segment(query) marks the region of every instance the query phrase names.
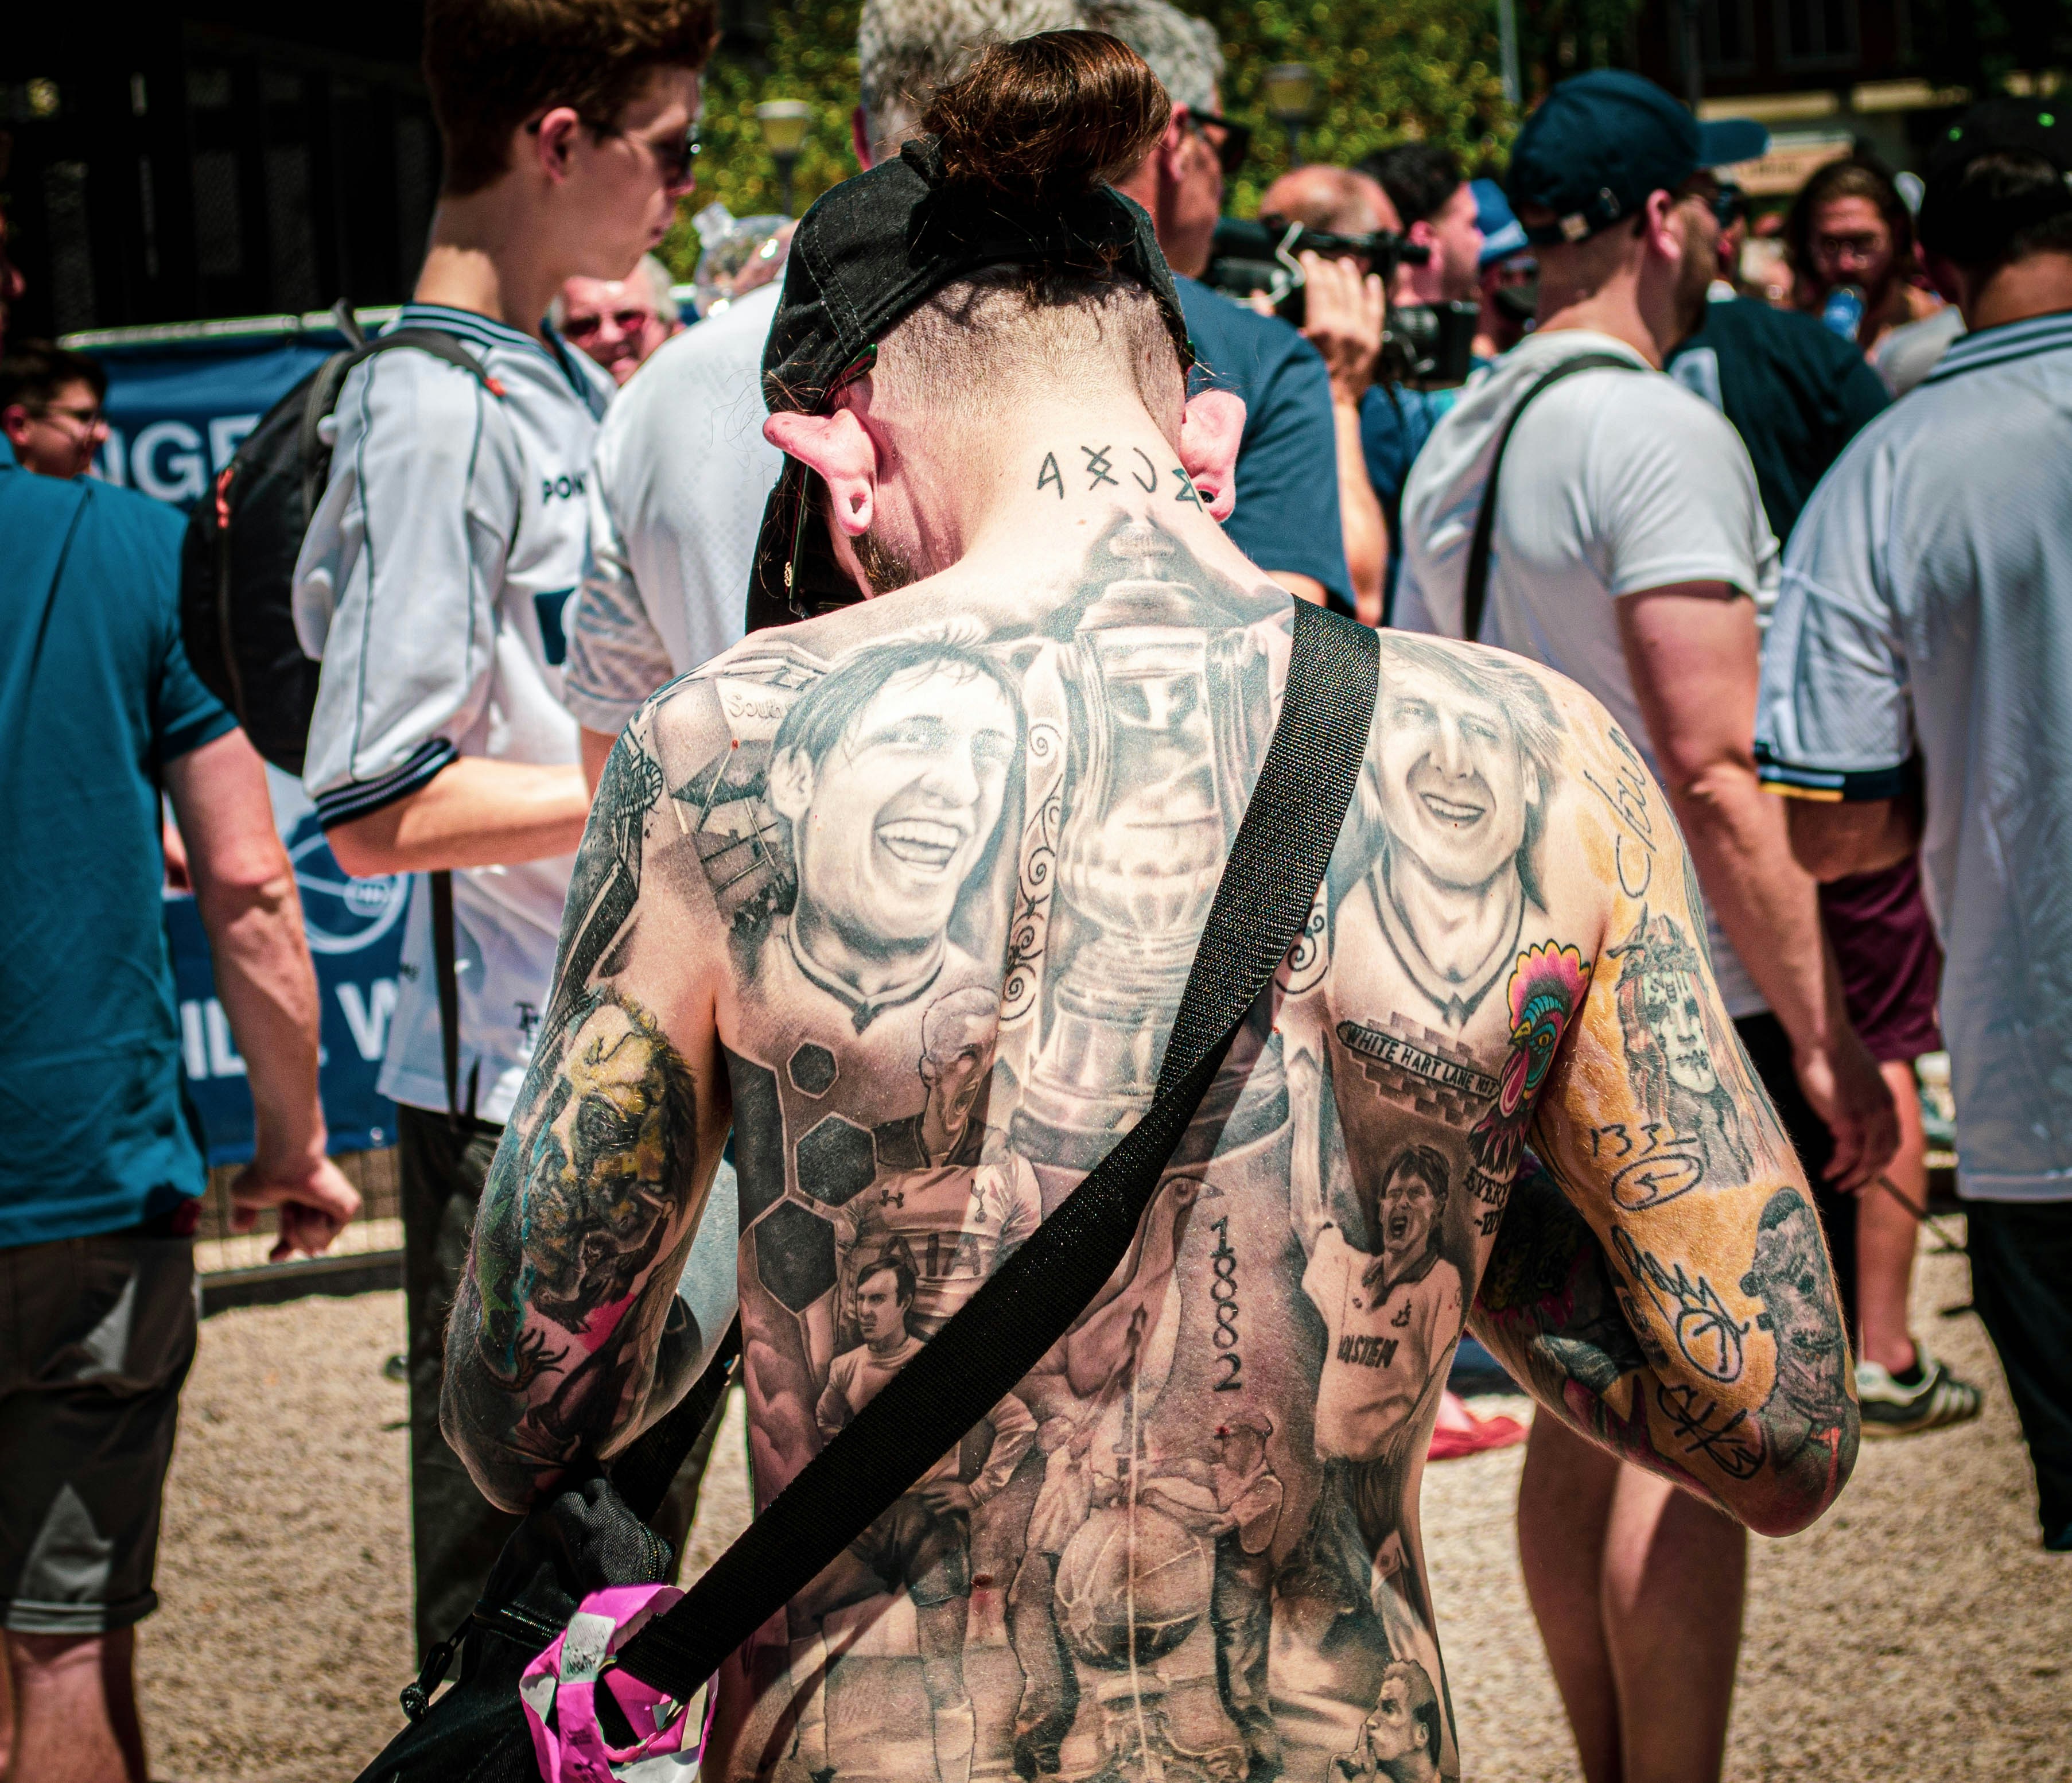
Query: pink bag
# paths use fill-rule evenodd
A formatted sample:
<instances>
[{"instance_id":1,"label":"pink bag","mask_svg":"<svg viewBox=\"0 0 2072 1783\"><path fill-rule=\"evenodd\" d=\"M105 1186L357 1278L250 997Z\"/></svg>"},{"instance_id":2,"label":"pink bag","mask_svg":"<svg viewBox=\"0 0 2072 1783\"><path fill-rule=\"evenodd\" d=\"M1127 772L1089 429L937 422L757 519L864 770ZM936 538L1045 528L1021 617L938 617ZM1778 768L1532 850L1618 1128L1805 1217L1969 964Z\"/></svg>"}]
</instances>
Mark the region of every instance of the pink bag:
<instances>
[{"instance_id":1,"label":"pink bag","mask_svg":"<svg viewBox=\"0 0 2072 1783\"><path fill-rule=\"evenodd\" d=\"M586 1596L561 1636L526 1667L519 1692L545 1783L696 1783L702 1754L706 1715L675 1702L608 1662L613 1655L655 1614L674 1605L684 1594L672 1585L644 1584L606 1588ZM596 1692L601 1678L636 1734L654 1729L633 1745L615 1748L607 1744L596 1713Z\"/></svg>"}]
</instances>

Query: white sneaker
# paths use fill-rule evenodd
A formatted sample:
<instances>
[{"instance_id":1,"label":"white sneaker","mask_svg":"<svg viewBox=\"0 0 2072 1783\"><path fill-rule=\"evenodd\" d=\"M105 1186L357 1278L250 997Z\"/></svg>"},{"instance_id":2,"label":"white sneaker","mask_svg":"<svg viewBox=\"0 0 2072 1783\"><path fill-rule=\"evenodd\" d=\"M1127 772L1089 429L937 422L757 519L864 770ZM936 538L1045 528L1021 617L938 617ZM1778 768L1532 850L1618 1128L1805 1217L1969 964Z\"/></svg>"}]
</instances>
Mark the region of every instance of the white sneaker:
<instances>
[{"instance_id":1,"label":"white sneaker","mask_svg":"<svg viewBox=\"0 0 2072 1783\"><path fill-rule=\"evenodd\" d=\"M1901 1385L1884 1366L1865 1360L1856 1364L1856 1379L1863 1432L1866 1436L1901 1436L1967 1421L1980 1414L1983 1398L1978 1389L1955 1377L1917 1340L1917 1361L1922 1378L1912 1386Z\"/></svg>"}]
</instances>

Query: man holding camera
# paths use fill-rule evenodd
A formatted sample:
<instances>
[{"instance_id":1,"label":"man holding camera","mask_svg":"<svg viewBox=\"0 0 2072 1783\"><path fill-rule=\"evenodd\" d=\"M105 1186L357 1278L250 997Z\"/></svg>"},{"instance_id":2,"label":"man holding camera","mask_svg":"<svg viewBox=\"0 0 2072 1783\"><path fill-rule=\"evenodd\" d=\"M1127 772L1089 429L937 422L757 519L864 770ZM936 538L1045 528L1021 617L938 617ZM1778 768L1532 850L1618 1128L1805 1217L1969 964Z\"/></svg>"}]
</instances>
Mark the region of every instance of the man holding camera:
<instances>
[{"instance_id":1,"label":"man holding camera","mask_svg":"<svg viewBox=\"0 0 2072 1783\"><path fill-rule=\"evenodd\" d=\"M1330 373L1341 497L1357 616L1371 625L1382 623L1391 540L1381 493L1372 484L1362 437L1363 407L1375 385L1383 331L1389 261L1377 266L1373 253L1355 251L1361 245L1382 245L1375 237L1400 236L1400 221L1386 191L1369 175L1314 163L1281 175L1261 196L1260 220L1277 233L1291 223L1302 225L1296 257L1305 274L1297 318L1303 334L1323 356ZM1254 293L1254 307L1267 307L1267 294Z\"/></svg>"},{"instance_id":2,"label":"man holding camera","mask_svg":"<svg viewBox=\"0 0 2072 1783\"><path fill-rule=\"evenodd\" d=\"M1389 307L1400 316L1407 310L1429 315L1441 306L1479 302L1479 260L1483 241L1474 195L1452 152L1434 145L1407 142L1367 158L1359 171L1385 194L1393 220L1379 226L1398 231L1411 253L1399 254L1388 272ZM1386 377L1371 385L1360 401L1360 435L1365 473L1385 517L1388 541L1383 610L1393 595L1401 566L1400 510L1403 490L1416 455L1453 401L1452 389L1466 373L1464 366L1444 369L1437 378Z\"/></svg>"}]
</instances>

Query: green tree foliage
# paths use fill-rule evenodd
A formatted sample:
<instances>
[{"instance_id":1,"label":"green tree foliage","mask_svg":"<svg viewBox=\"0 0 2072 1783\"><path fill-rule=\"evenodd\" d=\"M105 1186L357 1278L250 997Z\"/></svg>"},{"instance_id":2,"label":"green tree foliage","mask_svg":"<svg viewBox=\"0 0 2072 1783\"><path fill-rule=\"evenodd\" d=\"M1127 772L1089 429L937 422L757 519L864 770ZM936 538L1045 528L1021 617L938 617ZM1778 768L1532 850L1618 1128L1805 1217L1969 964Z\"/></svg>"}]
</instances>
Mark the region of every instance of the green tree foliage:
<instances>
[{"instance_id":1,"label":"green tree foliage","mask_svg":"<svg viewBox=\"0 0 2072 1783\"><path fill-rule=\"evenodd\" d=\"M1264 113L1263 76L1271 64L1305 62L1318 74L1318 114L1302 137L1304 158L1343 164L1408 137L1442 142L1473 165L1499 156L1516 122L1502 97L1494 0L1187 0L1187 6L1216 24L1228 62L1224 113L1257 126L1253 156L1229 192L1229 209L1252 215L1263 188L1289 164L1285 136ZM760 61L722 53L709 73L697 192L686 204L660 252L678 277L689 278L700 249L689 216L715 197L738 216L778 209L779 180L754 117L754 106L768 97L803 98L814 107L813 126L796 173L795 212L855 169L849 124L857 93L856 33L859 0L793 0L771 10L771 38ZM1548 0L1555 6L1624 9L1629 0Z\"/></svg>"},{"instance_id":2,"label":"green tree foliage","mask_svg":"<svg viewBox=\"0 0 2072 1783\"><path fill-rule=\"evenodd\" d=\"M804 99L813 107L814 120L794 176L794 214L800 214L822 191L856 172L849 123L858 93L856 40L860 0L792 0L771 10L772 33L762 66L749 58L723 53L712 62L707 77L696 192L680 207L677 221L658 251L678 278L690 278L701 249L689 216L716 198L737 216L777 212L780 191L777 171L763 144L754 107L767 98Z\"/></svg>"},{"instance_id":3,"label":"green tree foliage","mask_svg":"<svg viewBox=\"0 0 2072 1783\"><path fill-rule=\"evenodd\" d=\"M1260 191L1289 165L1286 137L1266 115L1263 81L1268 68L1281 61L1307 63L1319 77L1317 117L1302 134L1303 159L1345 166L1376 150L1411 138L1438 142L1457 150L1469 167L1500 156L1516 123L1502 96L1494 0L1199 0L1189 6L1216 24L1229 66L1223 98L1225 113L1257 126L1252 157L1229 195L1229 208L1237 215L1255 214Z\"/></svg>"}]
</instances>

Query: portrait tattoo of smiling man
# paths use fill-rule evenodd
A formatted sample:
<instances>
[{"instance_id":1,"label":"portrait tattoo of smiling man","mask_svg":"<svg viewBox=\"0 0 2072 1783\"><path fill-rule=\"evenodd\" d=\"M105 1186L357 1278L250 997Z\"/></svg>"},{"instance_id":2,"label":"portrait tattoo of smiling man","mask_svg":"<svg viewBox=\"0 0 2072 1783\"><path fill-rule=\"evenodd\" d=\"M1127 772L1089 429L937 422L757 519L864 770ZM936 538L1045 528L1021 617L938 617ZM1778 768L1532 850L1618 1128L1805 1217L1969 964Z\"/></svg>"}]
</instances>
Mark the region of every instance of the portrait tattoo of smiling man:
<instances>
[{"instance_id":1,"label":"portrait tattoo of smiling man","mask_svg":"<svg viewBox=\"0 0 2072 1783\"><path fill-rule=\"evenodd\" d=\"M737 1167L744 1365L754 1491L766 1505L948 1321L1149 1106L1194 951L1275 726L1289 669L1292 604L1223 535L1240 418L1220 395L1185 396L1185 331L1130 212L1093 177L1120 154L1047 129L1063 88L1142 147L1166 115L1141 63L1109 39L1058 33L988 51L938 109L936 145L840 187L803 222L790 278L809 279L816 230L874 227L870 205L954 205L971 179L985 217L1070 213L1120 245L1097 266L1026 264L956 279L882 328L868 369L825 390L795 364L812 319L779 310L770 433L822 492L805 511L860 592L871 560L909 566L906 586L750 639L651 700L615 751L582 853L549 1022L482 1209L470 1285L450 1326L446 1429L487 1492L516 1508L549 1491L577 1448L615 1454L668 1400L664 1315L730 1131ZM1832 1499L1853 1457L1854 1409L1824 1257L1789 1151L1753 1143L1766 1117L1736 1061L1704 1122L1654 1081L1697 1084L1686 1039L1721 1019L1704 960L1674 953L1680 1002L1626 994L1634 941L1685 906L1680 849L1661 848L1645 904L1620 886L1621 819L1589 786L1621 758L1601 709L1562 679L1485 649L1382 636L1379 696L1354 799L1304 937L1240 1034L1112 1278L1045 1359L722 1670L705 1773L716 1781L966 1783L975 1775L1118 1780L1462 1775L1419 1527L1421 1468L1455 1343L1470 1316L1554 1415L1763 1530L1801 1527ZM1632 1190L1649 1127L1704 1171L1676 1195ZM1630 789L1658 835L1675 834L1658 790ZM1084 476L1095 443L1120 480Z\"/></svg>"}]
</instances>

